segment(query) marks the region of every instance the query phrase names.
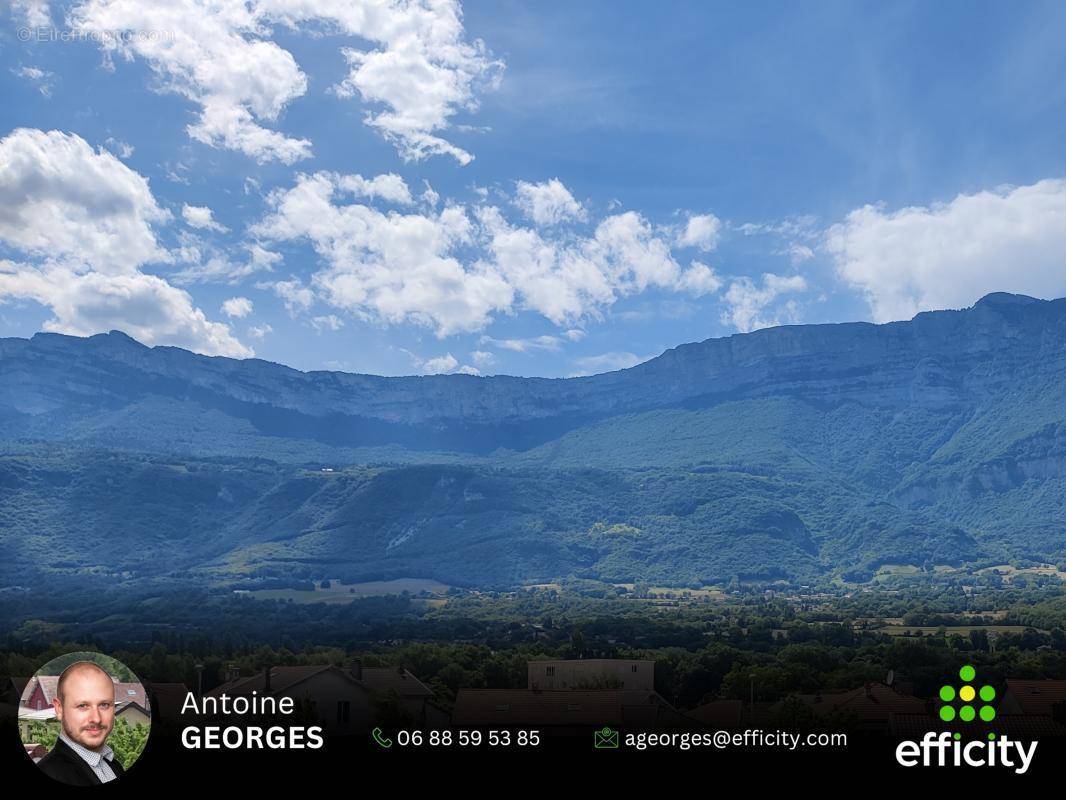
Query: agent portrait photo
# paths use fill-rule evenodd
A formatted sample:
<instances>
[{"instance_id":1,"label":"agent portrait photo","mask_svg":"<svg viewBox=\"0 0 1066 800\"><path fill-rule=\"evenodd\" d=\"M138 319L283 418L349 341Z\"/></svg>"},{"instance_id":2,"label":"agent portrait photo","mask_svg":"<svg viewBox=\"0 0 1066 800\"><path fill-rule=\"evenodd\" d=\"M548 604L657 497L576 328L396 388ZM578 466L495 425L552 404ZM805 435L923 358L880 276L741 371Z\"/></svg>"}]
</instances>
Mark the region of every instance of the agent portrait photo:
<instances>
[{"instance_id":1,"label":"agent portrait photo","mask_svg":"<svg viewBox=\"0 0 1066 800\"><path fill-rule=\"evenodd\" d=\"M126 772L123 762L128 766L140 753L151 727L143 686L135 680L127 682L94 660L76 660L64 667L58 675L48 674L47 665L25 687L19 717L22 739L27 751L45 775L64 784L85 786L108 783L122 779ZM114 662L114 666L129 672L120 663ZM42 747L48 751L41 757Z\"/></svg>"}]
</instances>

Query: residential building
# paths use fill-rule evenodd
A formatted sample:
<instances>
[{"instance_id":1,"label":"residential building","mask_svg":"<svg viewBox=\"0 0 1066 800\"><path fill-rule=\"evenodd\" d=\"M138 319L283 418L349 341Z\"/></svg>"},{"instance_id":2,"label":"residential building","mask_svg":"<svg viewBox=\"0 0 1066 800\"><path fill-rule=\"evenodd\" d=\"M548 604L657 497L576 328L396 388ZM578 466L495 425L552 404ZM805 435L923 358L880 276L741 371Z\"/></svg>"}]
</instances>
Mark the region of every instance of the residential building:
<instances>
[{"instance_id":1,"label":"residential building","mask_svg":"<svg viewBox=\"0 0 1066 800\"><path fill-rule=\"evenodd\" d=\"M654 661L646 660L611 659L575 659L562 660L531 661L527 663L527 689L543 690L610 689L621 691L654 691Z\"/></svg>"}]
</instances>

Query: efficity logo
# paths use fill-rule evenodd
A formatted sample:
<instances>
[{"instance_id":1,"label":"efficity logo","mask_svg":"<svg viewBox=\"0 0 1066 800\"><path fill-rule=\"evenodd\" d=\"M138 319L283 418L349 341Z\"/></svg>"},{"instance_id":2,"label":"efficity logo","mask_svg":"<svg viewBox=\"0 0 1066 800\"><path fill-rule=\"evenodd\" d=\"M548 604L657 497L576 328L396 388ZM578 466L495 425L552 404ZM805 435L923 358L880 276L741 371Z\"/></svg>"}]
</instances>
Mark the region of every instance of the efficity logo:
<instances>
[{"instance_id":1,"label":"efficity logo","mask_svg":"<svg viewBox=\"0 0 1066 800\"><path fill-rule=\"evenodd\" d=\"M961 731L929 731L920 741L906 740L896 746L896 761L903 766L1006 767L1018 774L1025 774L1030 767L1038 745L1037 741L1026 743L990 731L984 736L974 736L980 732L970 729L966 742ZM992 704L996 697L995 688L989 685L976 686L976 669L971 665L965 665L959 670L960 686L945 684L940 689L938 695L942 704L937 714L943 722L957 724L965 730L977 720L990 725L996 718L996 711Z\"/></svg>"}]
</instances>

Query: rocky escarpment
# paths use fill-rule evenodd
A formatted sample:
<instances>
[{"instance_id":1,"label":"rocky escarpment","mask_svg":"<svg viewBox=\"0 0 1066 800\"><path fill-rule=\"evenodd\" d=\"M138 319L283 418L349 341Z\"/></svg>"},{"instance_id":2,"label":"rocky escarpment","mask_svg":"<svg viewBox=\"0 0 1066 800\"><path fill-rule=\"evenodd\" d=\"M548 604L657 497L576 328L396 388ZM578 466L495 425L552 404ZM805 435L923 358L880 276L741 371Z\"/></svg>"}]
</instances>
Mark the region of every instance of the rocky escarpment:
<instances>
[{"instance_id":1,"label":"rocky escarpment","mask_svg":"<svg viewBox=\"0 0 1066 800\"><path fill-rule=\"evenodd\" d=\"M570 574L613 581L723 582L734 576L867 576L881 564L947 565L1015 557L1059 562L1066 553L1066 302L997 294L965 310L929 312L899 323L786 326L681 346L631 369L577 379L447 376L393 378L296 370L263 361L202 357L177 348L144 346L119 333L83 338L46 334L0 341L0 542L15 556L5 564L12 577L38 570L41 551L79 571L97 568L80 554L86 535L105 548L91 556L142 571L202 568L274 576L345 577L353 581L419 575L464 585L512 585Z\"/></svg>"},{"instance_id":2,"label":"rocky escarpment","mask_svg":"<svg viewBox=\"0 0 1066 800\"><path fill-rule=\"evenodd\" d=\"M741 398L789 395L824 404L855 402L876 406L946 406L975 403L1035 374L1066 370L1066 300L1042 301L1022 296L998 294L986 297L968 310L921 313L911 321L878 325L862 323L786 326L680 346L634 368L585 378L553 379L451 375L389 378L336 372L303 372L268 362L200 356L174 347L146 347L118 332L86 338L41 333L30 339L0 339L0 405L10 413L39 414L65 408L118 407L146 394L211 398L278 409L312 417L360 418L402 425L462 423L477 426L512 426L570 417L587 418L680 404L709 404Z\"/></svg>"},{"instance_id":3,"label":"rocky escarpment","mask_svg":"<svg viewBox=\"0 0 1066 800\"><path fill-rule=\"evenodd\" d=\"M893 494L901 504L910 507L917 507L942 503L968 503L987 494L1004 494L1023 488L1028 481L1037 484L1066 477L1066 422L1052 422L1008 445L1002 451L987 454L985 458L972 463L963 458L934 459L925 465L919 474L903 483Z\"/></svg>"}]
</instances>

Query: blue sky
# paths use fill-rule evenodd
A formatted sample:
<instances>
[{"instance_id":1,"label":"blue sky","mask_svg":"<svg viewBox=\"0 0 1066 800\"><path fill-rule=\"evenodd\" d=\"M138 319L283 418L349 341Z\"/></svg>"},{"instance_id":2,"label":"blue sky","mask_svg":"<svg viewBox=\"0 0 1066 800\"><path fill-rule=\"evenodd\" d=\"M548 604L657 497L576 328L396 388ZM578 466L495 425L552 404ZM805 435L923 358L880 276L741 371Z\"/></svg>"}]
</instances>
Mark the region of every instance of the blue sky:
<instances>
[{"instance_id":1,"label":"blue sky","mask_svg":"<svg viewBox=\"0 0 1066 800\"><path fill-rule=\"evenodd\" d=\"M283 0L235 3L223 13L191 0L166 6L134 0L55 3L21 0L6 8L0 40L0 336L28 336L41 329L84 335L119 327L147 344L175 344L209 354L258 357L306 368L409 375L445 371L562 376L626 367L677 344L777 324L908 318L922 309L967 306L989 291L1017 291L1044 297L1066 296L1066 48L1066 6L1054 3L584 3L442 2L402 6L384 0L309 4Z\"/></svg>"}]
</instances>

